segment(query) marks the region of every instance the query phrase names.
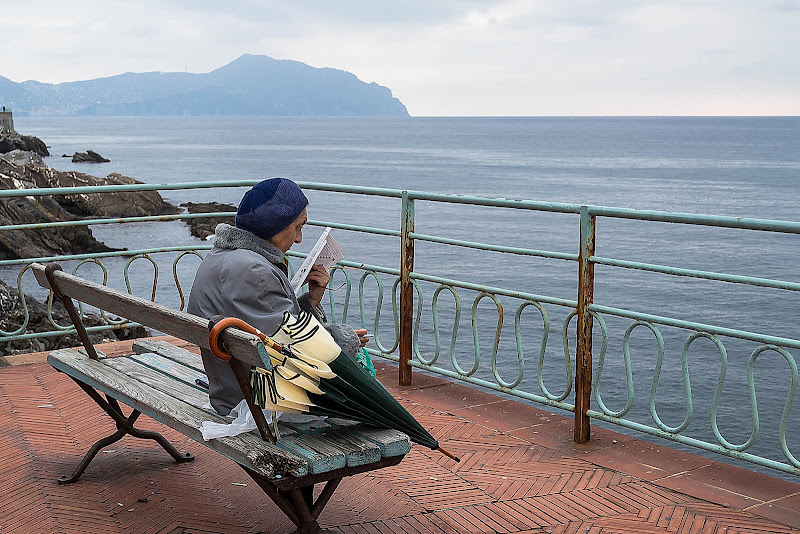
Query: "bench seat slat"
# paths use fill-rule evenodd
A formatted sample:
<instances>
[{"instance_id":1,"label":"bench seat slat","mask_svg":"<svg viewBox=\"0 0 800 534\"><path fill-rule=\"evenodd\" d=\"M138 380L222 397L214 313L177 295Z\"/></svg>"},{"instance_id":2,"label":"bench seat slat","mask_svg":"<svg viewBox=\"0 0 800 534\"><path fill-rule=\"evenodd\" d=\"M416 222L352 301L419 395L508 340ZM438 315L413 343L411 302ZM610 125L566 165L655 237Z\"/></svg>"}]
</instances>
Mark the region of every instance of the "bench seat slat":
<instances>
[{"instance_id":1,"label":"bench seat slat","mask_svg":"<svg viewBox=\"0 0 800 534\"><path fill-rule=\"evenodd\" d=\"M317 474L338 469L344 468L347 464L344 452L334 447L326 440L321 439L316 435L307 435L301 436L294 435L290 436L282 436L275 445L295 455L305 458L308 463L308 470L310 474Z\"/></svg>"},{"instance_id":2,"label":"bench seat slat","mask_svg":"<svg viewBox=\"0 0 800 534\"><path fill-rule=\"evenodd\" d=\"M278 476L304 476L308 471L306 464L302 459L268 442L252 440L248 435L220 438L205 443L199 429L201 423L212 418L211 414L135 380L100 361L94 361L72 349L63 349L50 354L47 359L51 366L128 405L144 414L221 453L245 467L270 478Z\"/></svg>"},{"instance_id":3,"label":"bench seat slat","mask_svg":"<svg viewBox=\"0 0 800 534\"><path fill-rule=\"evenodd\" d=\"M135 339L132 346L134 353L139 354L152 352L166 357L170 359L181 363L201 373L205 374L205 370L203 366L202 359L198 354L184 348L178 347L165 340L142 338Z\"/></svg>"},{"instance_id":4,"label":"bench seat slat","mask_svg":"<svg viewBox=\"0 0 800 534\"><path fill-rule=\"evenodd\" d=\"M133 355L126 357L152 369L157 372L189 385L195 386L198 378L207 379L205 373L199 372L180 363L155 353L144 353Z\"/></svg>"},{"instance_id":5,"label":"bench seat slat","mask_svg":"<svg viewBox=\"0 0 800 534\"><path fill-rule=\"evenodd\" d=\"M371 427L359 426L351 430L357 435L375 444L380 448L383 457L401 456L410 452L411 444L408 435L393 429L377 428Z\"/></svg>"},{"instance_id":6,"label":"bench seat slat","mask_svg":"<svg viewBox=\"0 0 800 534\"><path fill-rule=\"evenodd\" d=\"M208 402L208 396L205 390L178 380L170 380L167 376L128 357L115 357L104 361L104 364L132 378L169 395L180 399L193 407L200 409ZM207 413L220 418L219 422L224 422L222 417L209 410L203 410Z\"/></svg>"},{"instance_id":7,"label":"bench seat slat","mask_svg":"<svg viewBox=\"0 0 800 534\"><path fill-rule=\"evenodd\" d=\"M348 468L368 464L378 461L382 456L380 448L375 444L357 435L349 430L340 430L326 433L322 437L341 449L349 449L352 451L345 456Z\"/></svg>"}]
</instances>

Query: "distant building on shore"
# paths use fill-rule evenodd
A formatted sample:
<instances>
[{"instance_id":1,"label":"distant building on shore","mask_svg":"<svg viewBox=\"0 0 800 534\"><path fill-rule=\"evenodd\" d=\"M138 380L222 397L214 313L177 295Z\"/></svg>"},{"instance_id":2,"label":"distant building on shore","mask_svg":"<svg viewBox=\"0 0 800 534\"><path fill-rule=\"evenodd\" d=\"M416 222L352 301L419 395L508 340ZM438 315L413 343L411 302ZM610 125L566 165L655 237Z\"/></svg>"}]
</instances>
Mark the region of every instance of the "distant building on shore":
<instances>
[{"instance_id":1,"label":"distant building on shore","mask_svg":"<svg viewBox=\"0 0 800 534\"><path fill-rule=\"evenodd\" d=\"M6 109L4 105L0 114L0 129L6 129L11 131L15 131L14 128L12 112Z\"/></svg>"}]
</instances>

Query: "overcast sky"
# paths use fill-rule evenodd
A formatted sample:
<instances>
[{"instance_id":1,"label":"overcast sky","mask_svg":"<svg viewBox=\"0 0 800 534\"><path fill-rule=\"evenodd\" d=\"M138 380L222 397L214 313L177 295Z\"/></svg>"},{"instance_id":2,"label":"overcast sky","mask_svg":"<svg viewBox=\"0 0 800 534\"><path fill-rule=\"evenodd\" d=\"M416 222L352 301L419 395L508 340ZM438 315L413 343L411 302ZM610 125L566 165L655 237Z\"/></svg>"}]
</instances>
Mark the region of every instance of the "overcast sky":
<instances>
[{"instance_id":1,"label":"overcast sky","mask_svg":"<svg viewBox=\"0 0 800 534\"><path fill-rule=\"evenodd\" d=\"M134 1L42 0L16 3L0 15L0 75L18 82L30 80L53 83L87 79L129 72L160 71L209 72L246 53L300 61L316 67L331 67L349 71L364 81L388 86L414 116L537 115L800 115L800 0L595 0L392 0L319 1L235 0L138 0Z\"/></svg>"}]
</instances>

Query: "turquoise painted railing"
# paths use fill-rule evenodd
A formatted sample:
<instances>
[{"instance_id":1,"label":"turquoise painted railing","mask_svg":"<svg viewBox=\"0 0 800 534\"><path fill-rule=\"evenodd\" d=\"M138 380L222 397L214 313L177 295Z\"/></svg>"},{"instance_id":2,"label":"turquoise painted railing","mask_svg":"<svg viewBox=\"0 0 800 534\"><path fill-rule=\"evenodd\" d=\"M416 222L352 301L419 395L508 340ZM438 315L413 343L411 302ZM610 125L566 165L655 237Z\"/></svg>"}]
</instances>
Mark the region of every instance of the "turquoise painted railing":
<instances>
[{"instance_id":1,"label":"turquoise painted railing","mask_svg":"<svg viewBox=\"0 0 800 534\"><path fill-rule=\"evenodd\" d=\"M800 461L793 454L786 439L798 382L797 364L790 351L800 348L800 340L617 308L593 302L595 265L655 273L669 277L686 277L796 292L800 291L800 283L602 257L595 254L596 220L600 218L660 222L800 235L800 223L793 222L477 197L329 184L299 182L305 190L395 199L400 203L399 230L315 220L308 224L399 239L399 268L344 261L333 271L332 280L343 276L343 293L330 291L330 313L334 320L347 318L351 296L357 290L360 324L374 331L375 355L399 362L399 383L409 385L414 367L534 402L574 412L574 439L580 443L589 439L591 418L800 476ZM416 203L456 204L573 215L580 235L575 254L490 244L415 232ZM565 261L574 264L577 272L577 294L574 300L449 278L414 270L416 243L429 243L525 257ZM89 263L100 266L105 284L108 278L103 258L126 257L122 275L129 292L133 291L128 274L132 262L146 258L153 266L151 298L155 301L159 266L153 256L170 255L176 292L182 309L186 299L179 278L179 263L212 247L206 244L181 245L96 254L82 254L0 261L0 268L20 268L16 278L21 292L23 276L33 261L74 261L73 272ZM755 375L756 362L763 353L776 353L785 363L789 383L776 435L782 459L769 458L748 452L758 440L760 428ZM741 419L751 421L750 437L737 445L724 438L717 421L729 364L724 338L744 340L755 345L746 363L748 409L741 412ZM696 416L689 370L689 349L698 338L708 339L718 351L719 371L708 412L712 440L684 434ZM684 402L684 420L674 427L664 423L657 410L657 396L665 354L662 328L677 328L687 332L681 353L681 392ZM636 402L630 348L631 336L636 329L652 333L657 354L647 402L651 422L626 419ZM0 198L61 194L99 194L110 191L136 191L214 188L252 186L256 180L155 185L141 184L134 185L0 191ZM561 331L563 383L554 393L545 384L552 311L555 307L565 311ZM61 226L139 223L228 215L233 213L209 213L0 226L0 232ZM610 316L630 322L622 336L622 375L609 377L604 374L609 336L607 321ZM541 321L541 337L533 382L527 378L524 354L523 316L533 312ZM497 315L489 369L482 368L478 313L481 302L491 304ZM497 364L504 321L502 298L515 302L514 335L517 353L513 363ZM458 328L461 318L461 292L477 293L470 308L474 357L470 365L462 366L464 343L459 343ZM0 331L0 344L14 340L63 335L71 329L56 324L47 332L29 333L27 307L24 322L12 331ZM606 405L599 388L609 380L623 381L626 394L625 406L615 412ZM440 362L443 321L440 316L440 300L445 297L452 300L449 362ZM385 297L384 277L390 279L393 341L384 343L385 325L381 320ZM429 295L431 320L427 329L422 324L423 300ZM432 350L421 349L420 335L423 330L432 337ZM602 341L594 372L593 333ZM105 317L110 324L89 329L97 331L118 328L119 321ZM569 350L569 332L575 318L575 353ZM355 269L362 272L356 285L350 273ZM368 284L377 293L373 299L366 298ZM502 378L509 371L513 379Z\"/></svg>"}]
</instances>

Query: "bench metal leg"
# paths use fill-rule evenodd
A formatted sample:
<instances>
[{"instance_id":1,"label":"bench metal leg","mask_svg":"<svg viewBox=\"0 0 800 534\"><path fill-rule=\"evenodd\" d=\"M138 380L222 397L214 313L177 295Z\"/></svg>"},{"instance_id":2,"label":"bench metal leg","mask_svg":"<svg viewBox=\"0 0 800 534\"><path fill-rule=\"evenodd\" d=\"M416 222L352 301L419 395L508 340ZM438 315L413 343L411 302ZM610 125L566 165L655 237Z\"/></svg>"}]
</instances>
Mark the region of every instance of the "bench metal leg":
<instances>
[{"instance_id":1,"label":"bench metal leg","mask_svg":"<svg viewBox=\"0 0 800 534\"><path fill-rule=\"evenodd\" d=\"M296 477L287 477L271 479L251 470L244 468L247 473L297 527L297 533L304 534L315 534L328 531L321 530L317 520L343 478L372 470L397 465L404 457L400 456L384 457L380 461L359 466L347 467L319 474L312 474ZM325 485L315 501L313 499L313 486L324 481Z\"/></svg>"},{"instance_id":2,"label":"bench metal leg","mask_svg":"<svg viewBox=\"0 0 800 534\"><path fill-rule=\"evenodd\" d=\"M124 429L118 429L113 435L103 438L95 443L86 454L71 475L63 475L57 479L60 485L73 483L79 479L97 453L105 447L121 439L126 433Z\"/></svg>"},{"instance_id":3,"label":"bench metal leg","mask_svg":"<svg viewBox=\"0 0 800 534\"><path fill-rule=\"evenodd\" d=\"M75 378L71 377L115 422L117 429L115 433L96 442L89 450L71 475L61 476L58 480L58 484L67 484L75 482L79 479L97 453L105 447L120 440L126 435L142 439L152 439L160 445L178 462L186 462L194 460L194 454L178 451L164 436L157 432L142 430L134 427L135 422L141 414L138 410L133 410L127 418L116 400L110 397L103 397L97 390Z\"/></svg>"},{"instance_id":4,"label":"bench metal leg","mask_svg":"<svg viewBox=\"0 0 800 534\"><path fill-rule=\"evenodd\" d=\"M338 486L343 477L335 478L328 480L316 501L313 500L314 484L283 490L279 490L272 481L252 471L245 469L247 473L297 527L296 534L313 534L328 532L321 529L317 521L320 514Z\"/></svg>"}]
</instances>

